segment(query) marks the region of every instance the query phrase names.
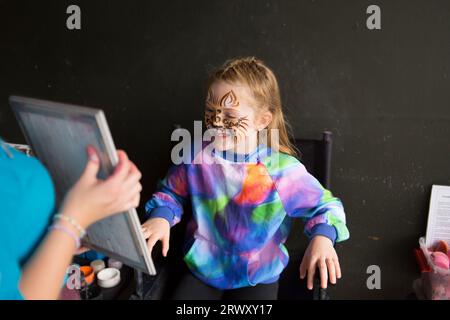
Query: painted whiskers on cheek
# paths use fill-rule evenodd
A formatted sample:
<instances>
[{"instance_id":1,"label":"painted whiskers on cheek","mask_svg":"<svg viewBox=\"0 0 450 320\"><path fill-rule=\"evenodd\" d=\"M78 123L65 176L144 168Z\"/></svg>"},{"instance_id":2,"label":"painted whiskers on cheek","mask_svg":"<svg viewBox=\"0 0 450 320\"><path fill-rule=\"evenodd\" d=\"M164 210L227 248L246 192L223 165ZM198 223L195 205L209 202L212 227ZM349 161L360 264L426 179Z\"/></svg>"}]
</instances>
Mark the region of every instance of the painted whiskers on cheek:
<instances>
[{"instance_id":1,"label":"painted whiskers on cheek","mask_svg":"<svg viewBox=\"0 0 450 320\"><path fill-rule=\"evenodd\" d=\"M238 137L245 137L247 133L248 127L248 116L243 116L245 117L241 117L234 121L230 119L226 119L222 122L224 122L224 128L227 129L232 130L235 141L237 141Z\"/></svg>"}]
</instances>

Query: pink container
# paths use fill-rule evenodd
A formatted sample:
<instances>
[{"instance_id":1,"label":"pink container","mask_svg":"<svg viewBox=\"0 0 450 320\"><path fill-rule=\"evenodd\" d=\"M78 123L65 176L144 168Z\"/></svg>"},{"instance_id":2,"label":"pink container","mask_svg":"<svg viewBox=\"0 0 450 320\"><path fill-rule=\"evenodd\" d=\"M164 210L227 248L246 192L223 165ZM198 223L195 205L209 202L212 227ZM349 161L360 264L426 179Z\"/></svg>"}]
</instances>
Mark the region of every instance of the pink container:
<instances>
[{"instance_id":1,"label":"pink container","mask_svg":"<svg viewBox=\"0 0 450 320\"><path fill-rule=\"evenodd\" d=\"M426 242L424 237L421 237L419 240L420 247L424 254L426 258L428 263L432 270L431 272L422 272L422 283L423 289L427 299L436 300L450 300L450 270L441 268L435 265L432 259L431 254L428 250L425 244Z\"/></svg>"}]
</instances>

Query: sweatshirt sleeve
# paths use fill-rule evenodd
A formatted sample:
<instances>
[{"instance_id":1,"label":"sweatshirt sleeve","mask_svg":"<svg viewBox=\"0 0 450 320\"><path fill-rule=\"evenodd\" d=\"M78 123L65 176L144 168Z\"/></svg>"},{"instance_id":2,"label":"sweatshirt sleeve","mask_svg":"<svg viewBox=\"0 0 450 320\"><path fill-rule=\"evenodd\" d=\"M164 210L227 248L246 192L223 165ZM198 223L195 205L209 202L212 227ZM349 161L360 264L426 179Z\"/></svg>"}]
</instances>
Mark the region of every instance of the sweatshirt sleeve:
<instances>
[{"instance_id":1,"label":"sweatshirt sleeve","mask_svg":"<svg viewBox=\"0 0 450 320\"><path fill-rule=\"evenodd\" d=\"M145 210L147 214L147 218L161 217L167 220L172 227L180 221L183 213L183 207L186 201L188 195L188 191L186 175L186 168L184 164L180 165L173 165L169 170L165 178L159 181L157 189L145 206Z\"/></svg>"},{"instance_id":2,"label":"sweatshirt sleeve","mask_svg":"<svg viewBox=\"0 0 450 320\"><path fill-rule=\"evenodd\" d=\"M300 218L305 221L305 234L310 238L316 235L323 235L329 237L333 242L340 242L349 239L349 232L346 225L346 219L344 209L342 203L338 198L334 197L330 191L324 188L316 178L307 172L306 168L296 159L290 156L284 155L279 162L278 174L276 180L276 187L288 216L296 218Z\"/></svg>"}]
</instances>

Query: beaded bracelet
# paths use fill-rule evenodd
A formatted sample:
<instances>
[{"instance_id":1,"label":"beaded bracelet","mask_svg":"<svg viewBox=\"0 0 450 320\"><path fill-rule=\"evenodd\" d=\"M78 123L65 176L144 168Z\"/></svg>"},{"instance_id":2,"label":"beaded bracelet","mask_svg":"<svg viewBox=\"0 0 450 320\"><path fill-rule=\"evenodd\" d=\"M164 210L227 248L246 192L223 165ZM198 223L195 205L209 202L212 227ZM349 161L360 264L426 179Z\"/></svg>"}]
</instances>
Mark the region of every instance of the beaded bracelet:
<instances>
[{"instance_id":1,"label":"beaded bracelet","mask_svg":"<svg viewBox=\"0 0 450 320\"><path fill-rule=\"evenodd\" d=\"M75 241L76 249L77 250L81 247L80 238L73 232L69 229L65 227L60 225L55 224L51 226L50 225L49 230L55 230L60 231L68 235Z\"/></svg>"},{"instance_id":2,"label":"beaded bracelet","mask_svg":"<svg viewBox=\"0 0 450 320\"><path fill-rule=\"evenodd\" d=\"M57 214L54 216L54 220L60 219L68 222L72 225L79 231L80 235L79 237L82 238L86 235L86 230L80 226L78 222L73 218L69 216L61 214Z\"/></svg>"}]
</instances>

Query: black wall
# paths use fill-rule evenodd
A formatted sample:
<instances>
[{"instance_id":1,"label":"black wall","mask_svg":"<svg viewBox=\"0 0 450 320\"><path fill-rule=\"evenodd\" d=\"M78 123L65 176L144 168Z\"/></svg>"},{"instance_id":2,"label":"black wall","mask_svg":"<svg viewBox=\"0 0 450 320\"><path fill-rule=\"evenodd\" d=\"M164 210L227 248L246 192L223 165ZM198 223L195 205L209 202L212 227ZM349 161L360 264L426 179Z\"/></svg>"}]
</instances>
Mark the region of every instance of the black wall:
<instances>
[{"instance_id":1,"label":"black wall","mask_svg":"<svg viewBox=\"0 0 450 320\"><path fill-rule=\"evenodd\" d=\"M297 137L319 138L322 130L327 129L334 133L332 191L344 201L352 239L337 246L345 278L332 290L333 298L404 298L410 292L413 279L419 276L412 255L412 249L425 230L431 184L450 184L450 3L446 1L367 1L363 0L319 1L197 1L14 1L0 1L0 135L8 141L25 142L6 100L11 93L104 108L117 146L127 150L144 174L143 203L150 195L158 178L164 175L170 150L170 135L175 122L190 129L194 120L202 120L203 102L203 82L208 70L228 58L245 55L255 55L266 61L278 75L287 116ZM78 3L82 12L82 30L73 32L66 28L66 7ZM366 29L366 9L371 3L381 6L382 29L373 31ZM368 290L366 269L371 264L380 265L382 290Z\"/></svg>"}]
</instances>

